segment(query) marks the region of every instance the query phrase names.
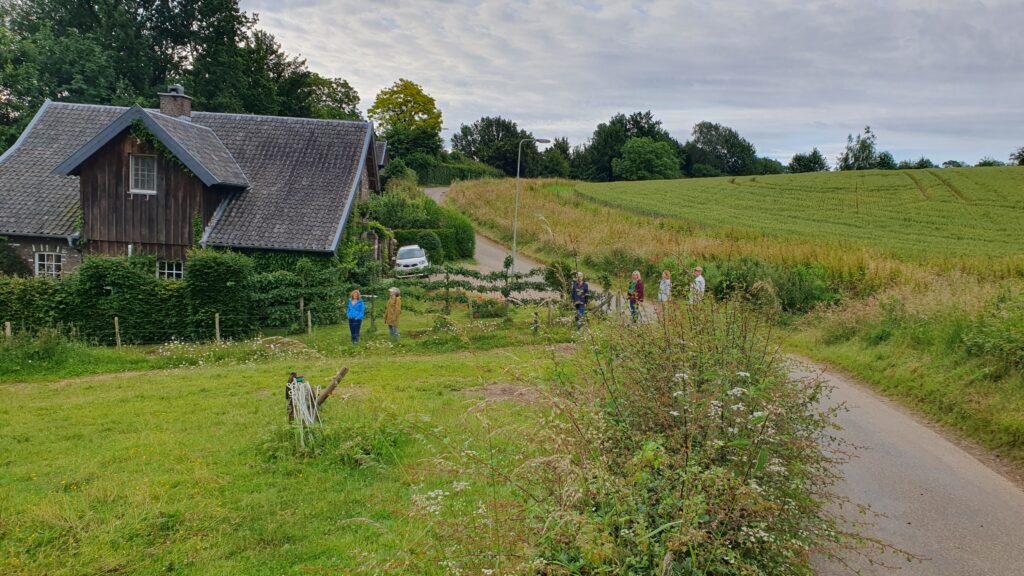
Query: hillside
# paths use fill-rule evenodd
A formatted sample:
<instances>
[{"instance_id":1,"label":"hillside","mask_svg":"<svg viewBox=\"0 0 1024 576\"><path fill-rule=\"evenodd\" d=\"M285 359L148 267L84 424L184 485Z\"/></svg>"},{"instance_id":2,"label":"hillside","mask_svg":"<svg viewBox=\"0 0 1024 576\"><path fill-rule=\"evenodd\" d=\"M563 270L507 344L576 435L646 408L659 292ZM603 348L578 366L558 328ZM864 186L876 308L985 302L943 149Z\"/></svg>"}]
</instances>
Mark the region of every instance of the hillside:
<instances>
[{"instance_id":1,"label":"hillside","mask_svg":"<svg viewBox=\"0 0 1024 576\"><path fill-rule=\"evenodd\" d=\"M581 195L604 204L647 215L677 218L695 227L750 232L781 239L848 243L879 249L904 260L936 257L1004 257L1020 254L1024 243L1024 167L842 172L637 182L581 183L576 188Z\"/></svg>"}]
</instances>

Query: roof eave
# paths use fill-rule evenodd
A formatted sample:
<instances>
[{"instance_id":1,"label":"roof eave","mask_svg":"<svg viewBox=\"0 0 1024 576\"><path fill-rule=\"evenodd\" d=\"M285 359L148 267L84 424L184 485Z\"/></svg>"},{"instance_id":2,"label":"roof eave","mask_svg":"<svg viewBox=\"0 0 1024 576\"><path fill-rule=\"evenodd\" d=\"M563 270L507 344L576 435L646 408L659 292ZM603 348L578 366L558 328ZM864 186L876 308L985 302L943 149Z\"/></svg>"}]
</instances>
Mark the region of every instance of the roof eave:
<instances>
[{"instance_id":1,"label":"roof eave","mask_svg":"<svg viewBox=\"0 0 1024 576\"><path fill-rule=\"evenodd\" d=\"M249 182L235 183L223 182L210 172L206 167L187 151L156 122L150 116L145 109L135 105L109 124L88 142L77 150L68 158L54 169L52 173L59 176L69 176L76 175L84 162L137 120L141 120L147 129L177 158L207 186L223 185L237 187L247 187Z\"/></svg>"},{"instance_id":2,"label":"roof eave","mask_svg":"<svg viewBox=\"0 0 1024 576\"><path fill-rule=\"evenodd\" d=\"M373 143L373 127L372 123L367 123L367 130L362 151L350 193L346 201L336 232L335 236L330 248L331 252L336 252L341 239L343 230L349 216L356 197L365 168L369 148Z\"/></svg>"}]
</instances>

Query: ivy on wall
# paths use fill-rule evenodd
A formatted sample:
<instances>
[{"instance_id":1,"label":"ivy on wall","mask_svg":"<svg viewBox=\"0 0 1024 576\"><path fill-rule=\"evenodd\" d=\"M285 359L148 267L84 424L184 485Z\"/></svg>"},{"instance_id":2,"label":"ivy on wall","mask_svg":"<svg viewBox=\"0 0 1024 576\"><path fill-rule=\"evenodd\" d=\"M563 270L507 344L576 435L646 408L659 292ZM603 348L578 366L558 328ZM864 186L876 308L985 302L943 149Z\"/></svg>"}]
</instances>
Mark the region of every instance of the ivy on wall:
<instances>
[{"instance_id":1,"label":"ivy on wall","mask_svg":"<svg viewBox=\"0 0 1024 576\"><path fill-rule=\"evenodd\" d=\"M157 154L178 167L190 176L194 175L192 171L146 127L144 123L140 120L135 120L130 124L129 133L135 140L149 144L155 150Z\"/></svg>"}]
</instances>

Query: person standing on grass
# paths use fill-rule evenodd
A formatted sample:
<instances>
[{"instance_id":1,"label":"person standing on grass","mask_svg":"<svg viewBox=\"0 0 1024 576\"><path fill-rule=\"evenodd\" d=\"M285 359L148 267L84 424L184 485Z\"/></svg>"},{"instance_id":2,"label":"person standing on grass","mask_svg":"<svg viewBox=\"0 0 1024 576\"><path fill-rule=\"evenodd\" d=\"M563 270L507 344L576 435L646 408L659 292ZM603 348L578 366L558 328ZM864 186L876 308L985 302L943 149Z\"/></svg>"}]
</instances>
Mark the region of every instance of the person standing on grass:
<instances>
[{"instance_id":1,"label":"person standing on grass","mask_svg":"<svg viewBox=\"0 0 1024 576\"><path fill-rule=\"evenodd\" d=\"M633 322L637 322L640 316L640 308L644 301L644 284L639 271L633 271L631 281L628 286L627 295Z\"/></svg>"},{"instance_id":2,"label":"person standing on grass","mask_svg":"<svg viewBox=\"0 0 1024 576\"><path fill-rule=\"evenodd\" d=\"M365 314L365 304L361 297L359 290L353 290L347 304L346 312L349 323L352 344L359 343L361 324Z\"/></svg>"},{"instance_id":3,"label":"person standing on grass","mask_svg":"<svg viewBox=\"0 0 1024 576\"><path fill-rule=\"evenodd\" d=\"M401 311L401 301L399 288L392 286L389 290L389 298L384 317L385 322L388 326L389 332L391 337L396 340L399 338L398 324Z\"/></svg>"},{"instance_id":4,"label":"person standing on grass","mask_svg":"<svg viewBox=\"0 0 1024 576\"><path fill-rule=\"evenodd\" d=\"M584 276L582 272L576 272L576 278L571 287L571 300L576 312L576 323L578 329L582 328L585 318L586 310L586 306L589 301L589 286L584 280Z\"/></svg>"},{"instance_id":5,"label":"person standing on grass","mask_svg":"<svg viewBox=\"0 0 1024 576\"><path fill-rule=\"evenodd\" d=\"M703 276L703 271L702 267L698 266L693 269L693 274L694 278L690 285L689 302L691 305L698 304L703 300L705 289L705 280Z\"/></svg>"}]
</instances>

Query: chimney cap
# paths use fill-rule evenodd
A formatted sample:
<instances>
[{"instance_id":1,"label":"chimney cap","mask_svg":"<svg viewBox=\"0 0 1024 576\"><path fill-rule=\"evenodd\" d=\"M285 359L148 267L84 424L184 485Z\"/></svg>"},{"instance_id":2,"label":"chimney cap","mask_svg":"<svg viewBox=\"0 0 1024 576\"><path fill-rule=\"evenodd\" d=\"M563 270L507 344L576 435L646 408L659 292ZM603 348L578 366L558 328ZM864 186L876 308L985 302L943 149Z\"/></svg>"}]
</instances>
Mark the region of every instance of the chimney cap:
<instances>
[{"instance_id":1,"label":"chimney cap","mask_svg":"<svg viewBox=\"0 0 1024 576\"><path fill-rule=\"evenodd\" d=\"M169 94L184 95L185 91L183 85L179 84L173 84L169 85L167 90Z\"/></svg>"}]
</instances>

